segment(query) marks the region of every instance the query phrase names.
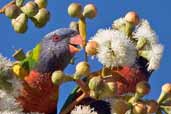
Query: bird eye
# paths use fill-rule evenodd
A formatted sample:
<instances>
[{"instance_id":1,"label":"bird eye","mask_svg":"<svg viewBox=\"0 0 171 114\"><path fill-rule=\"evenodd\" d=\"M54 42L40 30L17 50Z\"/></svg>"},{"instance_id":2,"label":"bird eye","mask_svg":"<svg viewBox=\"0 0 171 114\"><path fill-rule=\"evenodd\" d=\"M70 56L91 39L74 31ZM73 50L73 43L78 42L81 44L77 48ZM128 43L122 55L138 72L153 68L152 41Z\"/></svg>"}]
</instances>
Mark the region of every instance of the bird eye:
<instances>
[{"instance_id":1,"label":"bird eye","mask_svg":"<svg viewBox=\"0 0 171 114\"><path fill-rule=\"evenodd\" d=\"M59 36L55 34L55 35L52 36L52 40L55 42L58 42L60 40L60 36Z\"/></svg>"}]
</instances>

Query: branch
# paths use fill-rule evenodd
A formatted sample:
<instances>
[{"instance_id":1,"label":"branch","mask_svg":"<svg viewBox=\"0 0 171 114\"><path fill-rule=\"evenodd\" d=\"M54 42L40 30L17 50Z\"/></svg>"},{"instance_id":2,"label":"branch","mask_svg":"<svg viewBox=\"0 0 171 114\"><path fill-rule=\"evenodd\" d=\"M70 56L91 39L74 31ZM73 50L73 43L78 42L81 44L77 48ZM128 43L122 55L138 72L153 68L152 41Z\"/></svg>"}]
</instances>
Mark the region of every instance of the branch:
<instances>
[{"instance_id":1,"label":"branch","mask_svg":"<svg viewBox=\"0 0 171 114\"><path fill-rule=\"evenodd\" d=\"M76 80L76 82L80 88L85 94L89 95L89 88L86 83L82 80L78 79L80 80Z\"/></svg>"},{"instance_id":2,"label":"branch","mask_svg":"<svg viewBox=\"0 0 171 114\"><path fill-rule=\"evenodd\" d=\"M80 101L87 97L88 97L88 95L84 93L80 96L70 104L59 114L68 114L76 105L80 103Z\"/></svg>"},{"instance_id":3,"label":"branch","mask_svg":"<svg viewBox=\"0 0 171 114\"><path fill-rule=\"evenodd\" d=\"M0 9L0 14L3 14L5 12L5 8L6 8L15 3L15 0L13 0L7 4Z\"/></svg>"}]
</instances>

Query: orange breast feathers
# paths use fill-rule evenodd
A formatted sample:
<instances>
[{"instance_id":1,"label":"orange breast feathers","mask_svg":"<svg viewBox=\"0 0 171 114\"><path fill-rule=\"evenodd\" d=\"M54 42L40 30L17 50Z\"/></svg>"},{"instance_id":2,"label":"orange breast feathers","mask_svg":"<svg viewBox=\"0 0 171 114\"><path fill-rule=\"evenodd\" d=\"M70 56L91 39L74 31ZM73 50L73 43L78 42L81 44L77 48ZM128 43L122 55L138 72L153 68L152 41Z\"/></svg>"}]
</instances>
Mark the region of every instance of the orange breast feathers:
<instances>
[{"instance_id":1,"label":"orange breast feathers","mask_svg":"<svg viewBox=\"0 0 171 114\"><path fill-rule=\"evenodd\" d=\"M29 75L25 77L24 87L21 91L21 93L19 97L18 96L18 101L22 106L23 107L25 112L43 112L49 114L49 113L53 113L56 109L58 97L58 87L54 86L51 81L51 74L43 73L45 74L40 74L39 72L35 71L31 71Z\"/></svg>"}]
</instances>

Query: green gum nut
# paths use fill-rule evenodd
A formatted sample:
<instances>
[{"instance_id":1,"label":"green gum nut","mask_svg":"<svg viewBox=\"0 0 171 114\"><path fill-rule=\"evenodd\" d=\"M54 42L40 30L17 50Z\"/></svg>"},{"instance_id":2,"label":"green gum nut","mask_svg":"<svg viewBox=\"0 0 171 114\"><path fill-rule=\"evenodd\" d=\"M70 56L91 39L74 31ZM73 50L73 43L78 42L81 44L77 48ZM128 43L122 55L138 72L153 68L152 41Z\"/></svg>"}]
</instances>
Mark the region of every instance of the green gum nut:
<instances>
[{"instance_id":1,"label":"green gum nut","mask_svg":"<svg viewBox=\"0 0 171 114\"><path fill-rule=\"evenodd\" d=\"M14 19L20 14L20 10L17 6L13 4L14 5L11 5L6 8L5 9L5 14L8 18L13 19Z\"/></svg>"},{"instance_id":2,"label":"green gum nut","mask_svg":"<svg viewBox=\"0 0 171 114\"><path fill-rule=\"evenodd\" d=\"M116 99L111 103L112 111L113 112L115 112L117 114L126 114L126 113L129 109L128 103L124 100L122 99Z\"/></svg>"},{"instance_id":3,"label":"green gum nut","mask_svg":"<svg viewBox=\"0 0 171 114\"><path fill-rule=\"evenodd\" d=\"M50 18L50 14L49 11L44 8L40 9L38 13L32 18L31 19L33 23L34 23L36 27L40 28L46 25Z\"/></svg>"},{"instance_id":4,"label":"green gum nut","mask_svg":"<svg viewBox=\"0 0 171 114\"><path fill-rule=\"evenodd\" d=\"M62 71L56 71L52 73L52 75L51 79L53 84L55 85L59 85L63 83L65 75Z\"/></svg>"},{"instance_id":5,"label":"green gum nut","mask_svg":"<svg viewBox=\"0 0 171 114\"><path fill-rule=\"evenodd\" d=\"M14 30L19 33L25 33L27 30L27 21L28 19L26 15L22 13L22 14L19 15L16 19L12 19L12 21L11 22Z\"/></svg>"},{"instance_id":6,"label":"green gum nut","mask_svg":"<svg viewBox=\"0 0 171 114\"><path fill-rule=\"evenodd\" d=\"M38 9L39 9L37 4L35 2L31 1L27 3L22 7L21 8L22 12L26 14L28 17L32 17L36 15L38 13Z\"/></svg>"},{"instance_id":7,"label":"green gum nut","mask_svg":"<svg viewBox=\"0 0 171 114\"><path fill-rule=\"evenodd\" d=\"M94 92L96 91L91 90L90 92L90 96L93 98L98 99L98 97L97 93Z\"/></svg>"},{"instance_id":8,"label":"green gum nut","mask_svg":"<svg viewBox=\"0 0 171 114\"><path fill-rule=\"evenodd\" d=\"M12 25L15 32L20 33L25 33L27 30L27 24L25 23L21 23L14 20L12 20Z\"/></svg>"},{"instance_id":9,"label":"green gum nut","mask_svg":"<svg viewBox=\"0 0 171 114\"><path fill-rule=\"evenodd\" d=\"M33 23L34 23L35 27L40 28L44 27L46 24L47 23L40 23L34 18L30 18Z\"/></svg>"},{"instance_id":10,"label":"green gum nut","mask_svg":"<svg viewBox=\"0 0 171 114\"><path fill-rule=\"evenodd\" d=\"M110 97L112 97L114 94L106 84L105 84L102 86L101 84L100 88L99 88L96 90L98 94L99 98L100 99L104 99Z\"/></svg>"},{"instance_id":11,"label":"green gum nut","mask_svg":"<svg viewBox=\"0 0 171 114\"><path fill-rule=\"evenodd\" d=\"M143 81L139 82L136 86L136 93L140 95L141 96L147 95L150 91L151 88L148 82L146 81Z\"/></svg>"},{"instance_id":12,"label":"green gum nut","mask_svg":"<svg viewBox=\"0 0 171 114\"><path fill-rule=\"evenodd\" d=\"M87 76L90 72L90 67L88 63L84 61L81 62L76 65L76 70L74 78L77 79L79 79L83 76Z\"/></svg>"},{"instance_id":13,"label":"green gum nut","mask_svg":"<svg viewBox=\"0 0 171 114\"><path fill-rule=\"evenodd\" d=\"M34 0L34 1L38 6L41 10L41 8L46 8L47 6L47 2L48 4L47 0Z\"/></svg>"},{"instance_id":14,"label":"green gum nut","mask_svg":"<svg viewBox=\"0 0 171 114\"><path fill-rule=\"evenodd\" d=\"M108 82L107 85L108 88L111 93L114 94L117 92L117 84L114 82Z\"/></svg>"},{"instance_id":15,"label":"green gum nut","mask_svg":"<svg viewBox=\"0 0 171 114\"><path fill-rule=\"evenodd\" d=\"M138 101L140 102L136 102L134 105L133 110L133 114L147 114L147 108L145 103Z\"/></svg>"},{"instance_id":16,"label":"green gum nut","mask_svg":"<svg viewBox=\"0 0 171 114\"><path fill-rule=\"evenodd\" d=\"M162 86L162 91L157 101L159 102L157 103L162 103L164 101L169 98L171 98L171 83L167 83Z\"/></svg>"},{"instance_id":17,"label":"green gum nut","mask_svg":"<svg viewBox=\"0 0 171 114\"><path fill-rule=\"evenodd\" d=\"M68 13L71 17L75 17L80 18L82 15L82 6L78 3L74 3L70 4L70 6L68 8Z\"/></svg>"},{"instance_id":18,"label":"green gum nut","mask_svg":"<svg viewBox=\"0 0 171 114\"><path fill-rule=\"evenodd\" d=\"M20 61L25 59L26 57L25 53L24 53L23 49L18 49L18 51L17 49L13 55L12 55L16 60Z\"/></svg>"},{"instance_id":19,"label":"green gum nut","mask_svg":"<svg viewBox=\"0 0 171 114\"><path fill-rule=\"evenodd\" d=\"M89 4L84 7L83 16L88 18L91 19L95 18L97 14L97 10L95 6L93 4Z\"/></svg>"},{"instance_id":20,"label":"green gum nut","mask_svg":"<svg viewBox=\"0 0 171 114\"><path fill-rule=\"evenodd\" d=\"M103 85L103 79L102 81L101 77L94 77L92 78L91 78L88 85L90 89L91 90L95 90L95 91Z\"/></svg>"}]
</instances>

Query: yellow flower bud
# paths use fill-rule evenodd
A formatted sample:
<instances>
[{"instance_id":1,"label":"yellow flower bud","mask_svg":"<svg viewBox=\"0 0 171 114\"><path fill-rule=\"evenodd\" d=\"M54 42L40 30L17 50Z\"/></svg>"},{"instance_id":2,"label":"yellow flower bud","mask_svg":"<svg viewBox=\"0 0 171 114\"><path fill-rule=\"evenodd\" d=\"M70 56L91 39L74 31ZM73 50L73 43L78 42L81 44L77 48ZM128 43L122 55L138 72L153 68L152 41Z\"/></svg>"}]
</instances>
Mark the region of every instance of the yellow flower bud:
<instances>
[{"instance_id":1,"label":"yellow flower bud","mask_svg":"<svg viewBox=\"0 0 171 114\"><path fill-rule=\"evenodd\" d=\"M97 51L98 45L96 41L89 41L87 44L85 49L87 54L90 55L96 55Z\"/></svg>"},{"instance_id":2,"label":"yellow flower bud","mask_svg":"<svg viewBox=\"0 0 171 114\"><path fill-rule=\"evenodd\" d=\"M128 12L125 16L125 20L135 25L137 25L139 22L139 17L137 13L133 11Z\"/></svg>"},{"instance_id":3,"label":"yellow flower bud","mask_svg":"<svg viewBox=\"0 0 171 114\"><path fill-rule=\"evenodd\" d=\"M15 74L17 78L24 79L24 77L28 75L28 71L23 68L20 64L21 63L14 63L13 67L12 65L12 70L14 74Z\"/></svg>"},{"instance_id":4,"label":"yellow flower bud","mask_svg":"<svg viewBox=\"0 0 171 114\"><path fill-rule=\"evenodd\" d=\"M171 83L167 83L162 86L162 91L167 94L171 94Z\"/></svg>"}]
</instances>

